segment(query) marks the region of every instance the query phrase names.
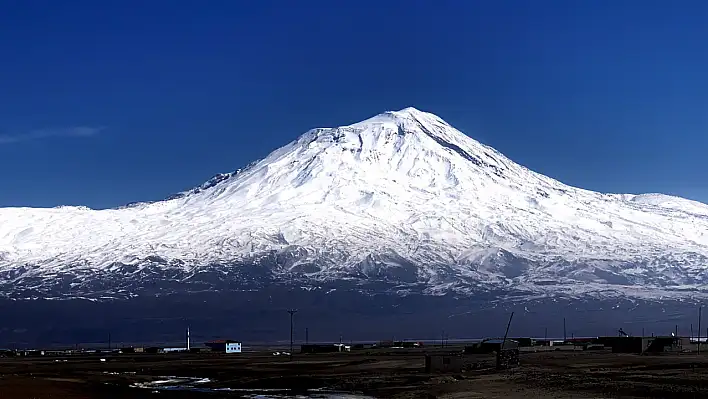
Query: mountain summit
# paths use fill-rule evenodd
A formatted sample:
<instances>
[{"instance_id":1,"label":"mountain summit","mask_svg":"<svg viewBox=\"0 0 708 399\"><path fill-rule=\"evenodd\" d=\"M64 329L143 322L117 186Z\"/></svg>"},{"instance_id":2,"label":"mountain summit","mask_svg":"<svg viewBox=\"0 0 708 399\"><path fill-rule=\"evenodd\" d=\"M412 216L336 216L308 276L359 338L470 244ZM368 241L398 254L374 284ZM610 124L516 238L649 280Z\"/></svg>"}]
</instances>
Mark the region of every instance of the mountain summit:
<instances>
[{"instance_id":1,"label":"mountain summit","mask_svg":"<svg viewBox=\"0 0 708 399\"><path fill-rule=\"evenodd\" d=\"M46 209L0 208L0 292L13 297L121 296L139 294L147 289L161 291L217 290L267 282L314 287L339 282L355 283L359 287L386 287L402 294L417 291L428 294L456 293L464 295L503 290L531 296L571 295L679 296L694 292L707 282L704 271L708 255L708 205L662 194L603 194L572 187L522 167L490 147L473 140L433 114L410 108L381 114L348 126L314 129L242 170L218 175L202 185L159 202L134 204L120 209L99 210L77 207Z\"/></svg>"}]
</instances>

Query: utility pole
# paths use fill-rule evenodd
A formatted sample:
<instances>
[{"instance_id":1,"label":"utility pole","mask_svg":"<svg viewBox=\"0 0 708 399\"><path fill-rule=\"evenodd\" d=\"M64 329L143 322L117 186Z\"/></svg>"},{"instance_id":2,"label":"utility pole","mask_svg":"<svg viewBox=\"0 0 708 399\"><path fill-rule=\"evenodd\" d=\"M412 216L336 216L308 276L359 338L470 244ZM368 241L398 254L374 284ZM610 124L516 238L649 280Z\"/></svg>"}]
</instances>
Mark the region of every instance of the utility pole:
<instances>
[{"instance_id":1,"label":"utility pole","mask_svg":"<svg viewBox=\"0 0 708 399\"><path fill-rule=\"evenodd\" d=\"M108 336L108 349L110 352L111 348L111 334L109 331Z\"/></svg>"},{"instance_id":2,"label":"utility pole","mask_svg":"<svg viewBox=\"0 0 708 399\"><path fill-rule=\"evenodd\" d=\"M700 305L699 308L698 323L698 327L697 354L700 354L701 343L700 339L701 331L701 321L702 309L702 305Z\"/></svg>"},{"instance_id":3,"label":"utility pole","mask_svg":"<svg viewBox=\"0 0 708 399\"><path fill-rule=\"evenodd\" d=\"M678 326L677 323L675 326L674 341L681 349L682 347L682 341L679 337L678 332Z\"/></svg>"},{"instance_id":4,"label":"utility pole","mask_svg":"<svg viewBox=\"0 0 708 399\"><path fill-rule=\"evenodd\" d=\"M292 362L293 356L293 317L295 313L299 310L293 309L291 309L287 311L290 315L290 359Z\"/></svg>"},{"instance_id":5,"label":"utility pole","mask_svg":"<svg viewBox=\"0 0 708 399\"><path fill-rule=\"evenodd\" d=\"M567 339L566 328L566 319L564 316L563 321L563 331L564 343Z\"/></svg>"},{"instance_id":6,"label":"utility pole","mask_svg":"<svg viewBox=\"0 0 708 399\"><path fill-rule=\"evenodd\" d=\"M544 331L544 341L547 341L547 326Z\"/></svg>"},{"instance_id":7,"label":"utility pole","mask_svg":"<svg viewBox=\"0 0 708 399\"><path fill-rule=\"evenodd\" d=\"M309 328L306 328L305 334L306 344L309 344Z\"/></svg>"},{"instance_id":8,"label":"utility pole","mask_svg":"<svg viewBox=\"0 0 708 399\"><path fill-rule=\"evenodd\" d=\"M509 319L507 327L505 333L502 343L501 348L501 350L504 350L506 340L507 340L508 333L512 319L513 319L514 312L512 312Z\"/></svg>"}]
</instances>

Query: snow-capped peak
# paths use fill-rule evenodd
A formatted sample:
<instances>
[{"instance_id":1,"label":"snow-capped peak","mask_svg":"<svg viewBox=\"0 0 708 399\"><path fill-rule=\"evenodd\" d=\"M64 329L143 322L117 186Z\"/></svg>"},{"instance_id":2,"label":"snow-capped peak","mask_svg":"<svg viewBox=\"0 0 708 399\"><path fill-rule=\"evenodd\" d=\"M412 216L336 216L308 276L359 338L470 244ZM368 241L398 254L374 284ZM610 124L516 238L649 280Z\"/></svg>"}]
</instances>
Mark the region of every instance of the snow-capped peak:
<instances>
[{"instance_id":1,"label":"snow-capped peak","mask_svg":"<svg viewBox=\"0 0 708 399\"><path fill-rule=\"evenodd\" d=\"M231 179L211 196L231 203L243 209L319 204L347 207L371 200L375 206L350 208L374 213L380 204L387 203L393 194L403 194L412 189L420 196L436 196L448 191L452 197L469 196L485 183L484 177L491 179L489 183L504 177L503 172L516 165L489 147L484 146L451 127L436 116L412 109L387 112L348 126L313 129L289 145L274 152L236 179ZM513 172L524 174L523 168L517 167Z\"/></svg>"},{"instance_id":2,"label":"snow-capped peak","mask_svg":"<svg viewBox=\"0 0 708 399\"><path fill-rule=\"evenodd\" d=\"M604 290L608 287L695 287L708 282L703 276L703 264L708 258L708 206L675 197L651 195L607 195L571 187L520 166L492 148L473 140L435 115L412 108L390 111L347 126L313 129L259 161L233 173L219 174L202 185L159 202L109 210L0 208L0 288L67 274L99 279L116 273L140 280L148 268L183 271L187 280L196 273L216 270L224 275L258 273L261 266L274 275L288 273L309 281L356 278L363 281L384 279L399 283L423 284L431 292L474 287L510 287L544 293L583 289Z\"/></svg>"},{"instance_id":3,"label":"snow-capped peak","mask_svg":"<svg viewBox=\"0 0 708 399\"><path fill-rule=\"evenodd\" d=\"M396 120L403 123L407 120L415 119L432 121L436 123L446 123L436 115L431 113L422 111L412 107L408 107L397 111L387 111L361 122L355 123L355 125L364 123L368 123L373 121Z\"/></svg>"}]
</instances>

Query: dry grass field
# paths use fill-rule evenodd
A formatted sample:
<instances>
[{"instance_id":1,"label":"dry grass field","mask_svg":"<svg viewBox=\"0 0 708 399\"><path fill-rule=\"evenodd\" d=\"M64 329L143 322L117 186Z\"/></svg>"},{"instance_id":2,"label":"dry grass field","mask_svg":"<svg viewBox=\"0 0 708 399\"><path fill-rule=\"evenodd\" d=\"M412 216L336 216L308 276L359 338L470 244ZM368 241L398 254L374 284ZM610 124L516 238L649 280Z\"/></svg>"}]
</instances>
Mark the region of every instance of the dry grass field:
<instances>
[{"instance_id":1,"label":"dry grass field","mask_svg":"<svg viewBox=\"0 0 708 399\"><path fill-rule=\"evenodd\" d=\"M312 389L327 389L379 398L594 398L703 398L708 397L708 356L692 354L665 354L649 356L610 353L606 351L562 351L522 353L520 367L507 371L495 371L493 355L476 355L469 360L477 365L475 369L459 373L445 374L424 373L424 349L404 350L369 350L347 353L296 355L291 362L287 356L275 356L269 352L234 354L134 354L110 355L102 362L99 356L69 356L61 358L0 358L0 399L85 398L226 398L253 397L258 393L274 397L278 395L314 395ZM163 390L169 386L190 386L191 390ZM159 385L154 382L172 380Z\"/></svg>"}]
</instances>

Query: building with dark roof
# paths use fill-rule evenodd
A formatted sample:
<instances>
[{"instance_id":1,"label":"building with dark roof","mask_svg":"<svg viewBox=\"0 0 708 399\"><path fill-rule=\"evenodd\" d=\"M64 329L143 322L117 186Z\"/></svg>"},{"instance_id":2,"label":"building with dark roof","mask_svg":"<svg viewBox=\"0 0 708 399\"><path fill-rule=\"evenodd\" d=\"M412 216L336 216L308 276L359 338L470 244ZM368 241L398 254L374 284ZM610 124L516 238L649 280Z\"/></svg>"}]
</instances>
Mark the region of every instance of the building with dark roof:
<instances>
[{"instance_id":1,"label":"building with dark roof","mask_svg":"<svg viewBox=\"0 0 708 399\"><path fill-rule=\"evenodd\" d=\"M230 353L242 353L242 344L240 341L230 340L213 340L215 341L206 342L205 346L209 347L213 352Z\"/></svg>"}]
</instances>

